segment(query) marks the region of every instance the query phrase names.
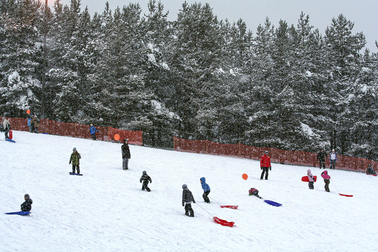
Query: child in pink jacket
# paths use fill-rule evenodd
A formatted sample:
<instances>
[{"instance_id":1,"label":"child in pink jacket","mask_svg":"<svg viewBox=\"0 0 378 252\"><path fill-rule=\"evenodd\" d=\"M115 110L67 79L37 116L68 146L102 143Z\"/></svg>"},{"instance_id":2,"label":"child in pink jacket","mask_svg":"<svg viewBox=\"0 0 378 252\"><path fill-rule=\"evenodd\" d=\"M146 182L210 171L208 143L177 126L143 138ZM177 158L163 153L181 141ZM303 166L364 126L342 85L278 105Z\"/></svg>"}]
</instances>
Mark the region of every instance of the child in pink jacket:
<instances>
[{"instance_id":1,"label":"child in pink jacket","mask_svg":"<svg viewBox=\"0 0 378 252\"><path fill-rule=\"evenodd\" d=\"M327 171L326 170L322 172L321 175L324 180L325 184L325 187L324 187L327 192L330 192L329 186L331 177L329 176Z\"/></svg>"},{"instance_id":2,"label":"child in pink jacket","mask_svg":"<svg viewBox=\"0 0 378 252\"><path fill-rule=\"evenodd\" d=\"M309 181L308 183L309 189L314 189L314 184L315 180L313 175L312 174L310 169L308 169L307 172L307 174Z\"/></svg>"}]
</instances>

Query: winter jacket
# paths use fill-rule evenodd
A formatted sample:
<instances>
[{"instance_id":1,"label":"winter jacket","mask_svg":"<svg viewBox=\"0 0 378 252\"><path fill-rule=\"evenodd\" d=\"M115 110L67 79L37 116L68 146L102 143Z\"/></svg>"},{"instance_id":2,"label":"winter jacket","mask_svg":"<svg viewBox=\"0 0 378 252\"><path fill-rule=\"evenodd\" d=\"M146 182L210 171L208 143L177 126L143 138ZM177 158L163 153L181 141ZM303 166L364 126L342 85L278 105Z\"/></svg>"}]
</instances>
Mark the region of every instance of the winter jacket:
<instances>
[{"instance_id":1,"label":"winter jacket","mask_svg":"<svg viewBox=\"0 0 378 252\"><path fill-rule=\"evenodd\" d=\"M264 154L261 158L260 163L260 167L271 167L271 163L270 158L267 154Z\"/></svg>"},{"instance_id":2,"label":"winter jacket","mask_svg":"<svg viewBox=\"0 0 378 252\"><path fill-rule=\"evenodd\" d=\"M310 169L309 170L308 168L307 173L308 176L309 182L314 182L315 180L312 174Z\"/></svg>"},{"instance_id":3,"label":"winter jacket","mask_svg":"<svg viewBox=\"0 0 378 252\"><path fill-rule=\"evenodd\" d=\"M8 120L4 118L3 119L3 131L9 131L11 127L11 126Z\"/></svg>"},{"instance_id":4,"label":"winter jacket","mask_svg":"<svg viewBox=\"0 0 378 252\"><path fill-rule=\"evenodd\" d=\"M39 121L37 117L35 116L34 116L31 121L31 125L32 124L34 128L38 128L39 126Z\"/></svg>"},{"instance_id":5,"label":"winter jacket","mask_svg":"<svg viewBox=\"0 0 378 252\"><path fill-rule=\"evenodd\" d=\"M203 178L200 178L202 189L203 187L204 192L206 192L210 191L210 187L209 186L206 182L206 181L205 177L201 177Z\"/></svg>"},{"instance_id":6,"label":"winter jacket","mask_svg":"<svg viewBox=\"0 0 378 252\"><path fill-rule=\"evenodd\" d=\"M321 151L320 151L317 156L317 160L320 161L325 161L326 157L327 159L327 154L325 152Z\"/></svg>"},{"instance_id":7,"label":"winter jacket","mask_svg":"<svg viewBox=\"0 0 378 252\"><path fill-rule=\"evenodd\" d=\"M71 164L73 165L79 165L80 161L79 161L81 157L79 153L76 151L72 153L70 159L69 164L73 163Z\"/></svg>"},{"instance_id":8,"label":"winter jacket","mask_svg":"<svg viewBox=\"0 0 378 252\"><path fill-rule=\"evenodd\" d=\"M332 177L329 176L327 171L323 171L321 174L322 178L325 179L329 179Z\"/></svg>"},{"instance_id":9,"label":"winter jacket","mask_svg":"<svg viewBox=\"0 0 378 252\"><path fill-rule=\"evenodd\" d=\"M96 130L98 133L98 130L93 126L91 126L90 129L90 134L92 135L96 133Z\"/></svg>"},{"instance_id":10,"label":"winter jacket","mask_svg":"<svg viewBox=\"0 0 378 252\"><path fill-rule=\"evenodd\" d=\"M147 174L143 174L140 179L140 182L142 182L142 181L146 183L146 182L150 181L148 182L152 183L151 177Z\"/></svg>"},{"instance_id":11,"label":"winter jacket","mask_svg":"<svg viewBox=\"0 0 378 252\"><path fill-rule=\"evenodd\" d=\"M376 173L372 167L368 167L366 173L367 174L371 174L376 175Z\"/></svg>"},{"instance_id":12,"label":"winter jacket","mask_svg":"<svg viewBox=\"0 0 378 252\"><path fill-rule=\"evenodd\" d=\"M333 151L330 155L330 160L334 160L337 161L337 154L334 152Z\"/></svg>"},{"instance_id":13,"label":"winter jacket","mask_svg":"<svg viewBox=\"0 0 378 252\"><path fill-rule=\"evenodd\" d=\"M193 197L192 193L188 188L184 188L186 189L183 189L182 198L182 205L184 206L185 203L190 204L191 202L195 203L195 201Z\"/></svg>"},{"instance_id":14,"label":"winter jacket","mask_svg":"<svg viewBox=\"0 0 378 252\"><path fill-rule=\"evenodd\" d=\"M254 196L258 195L259 191L255 188L250 188L249 193L249 195L256 195Z\"/></svg>"},{"instance_id":15,"label":"winter jacket","mask_svg":"<svg viewBox=\"0 0 378 252\"><path fill-rule=\"evenodd\" d=\"M21 211L30 211L32 207L31 206L33 202L32 199L28 198L29 199L26 199L24 203L21 204Z\"/></svg>"},{"instance_id":16,"label":"winter jacket","mask_svg":"<svg viewBox=\"0 0 378 252\"><path fill-rule=\"evenodd\" d=\"M121 148L122 150L122 158L126 158L131 159L131 156L129 146L127 143L124 143Z\"/></svg>"}]
</instances>

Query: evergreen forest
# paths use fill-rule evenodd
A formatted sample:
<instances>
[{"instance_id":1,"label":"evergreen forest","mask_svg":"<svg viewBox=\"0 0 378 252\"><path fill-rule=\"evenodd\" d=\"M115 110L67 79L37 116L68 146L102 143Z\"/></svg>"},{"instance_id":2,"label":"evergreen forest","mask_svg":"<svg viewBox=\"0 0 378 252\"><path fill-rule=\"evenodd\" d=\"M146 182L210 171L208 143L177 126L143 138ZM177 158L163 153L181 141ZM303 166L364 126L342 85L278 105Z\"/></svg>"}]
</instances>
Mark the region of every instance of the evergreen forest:
<instances>
[{"instance_id":1,"label":"evergreen forest","mask_svg":"<svg viewBox=\"0 0 378 252\"><path fill-rule=\"evenodd\" d=\"M144 11L139 4L133 3L111 10L106 2L103 12L91 15L87 8L83 9L79 0L72 0L68 6L56 0L51 8L39 0L0 0L0 116L27 118L26 109L44 119L143 131L145 145L168 148L172 147L172 136L223 143L241 143L252 146L315 152L335 148L338 154L378 160L378 55L365 48L366 40L362 31L353 31L354 23L342 14L332 19L324 32L312 26L309 15L298 13L298 22L292 25L281 19L278 24L272 24L268 17L257 27L248 28L242 18L232 24L227 20L219 20L209 4L184 2L175 21L167 21L168 12L161 1L151 0Z\"/></svg>"}]
</instances>

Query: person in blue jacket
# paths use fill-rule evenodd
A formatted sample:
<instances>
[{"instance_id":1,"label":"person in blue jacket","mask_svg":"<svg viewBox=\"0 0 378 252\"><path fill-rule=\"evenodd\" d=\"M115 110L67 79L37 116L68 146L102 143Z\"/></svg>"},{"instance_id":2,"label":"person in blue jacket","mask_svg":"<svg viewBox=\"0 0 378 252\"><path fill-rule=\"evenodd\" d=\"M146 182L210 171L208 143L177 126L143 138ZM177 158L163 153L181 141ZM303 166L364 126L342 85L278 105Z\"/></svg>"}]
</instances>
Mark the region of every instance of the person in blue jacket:
<instances>
[{"instance_id":1,"label":"person in blue jacket","mask_svg":"<svg viewBox=\"0 0 378 252\"><path fill-rule=\"evenodd\" d=\"M30 116L27 122L27 124L29 128L29 132L32 132L32 127L31 122L32 118Z\"/></svg>"},{"instance_id":2,"label":"person in blue jacket","mask_svg":"<svg viewBox=\"0 0 378 252\"><path fill-rule=\"evenodd\" d=\"M210 201L208 197L208 196L210 192L210 188L208 184L207 185L205 177L201 177L203 178L200 178L201 185L204 191L203 195L202 196L204 200L206 203L210 203Z\"/></svg>"},{"instance_id":3,"label":"person in blue jacket","mask_svg":"<svg viewBox=\"0 0 378 252\"><path fill-rule=\"evenodd\" d=\"M96 140L96 135L95 135L98 131L93 125L92 123L90 126L90 135L91 135L93 140Z\"/></svg>"}]
</instances>

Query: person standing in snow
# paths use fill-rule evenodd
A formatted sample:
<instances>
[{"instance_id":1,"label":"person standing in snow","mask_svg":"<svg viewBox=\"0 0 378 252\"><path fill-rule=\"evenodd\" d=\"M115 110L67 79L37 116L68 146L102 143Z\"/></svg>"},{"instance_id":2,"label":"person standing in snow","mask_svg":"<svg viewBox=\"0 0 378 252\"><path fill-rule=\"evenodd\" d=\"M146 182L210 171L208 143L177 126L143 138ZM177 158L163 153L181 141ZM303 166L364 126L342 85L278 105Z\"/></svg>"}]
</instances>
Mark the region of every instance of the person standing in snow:
<instances>
[{"instance_id":1,"label":"person standing in snow","mask_svg":"<svg viewBox=\"0 0 378 252\"><path fill-rule=\"evenodd\" d=\"M322 172L321 175L324 180L325 184L325 187L324 187L327 192L330 192L329 186L331 177L329 176L327 171L326 170Z\"/></svg>"},{"instance_id":2,"label":"person standing in snow","mask_svg":"<svg viewBox=\"0 0 378 252\"><path fill-rule=\"evenodd\" d=\"M8 134L11 128L11 126L8 120L4 117L3 116L2 126L3 124L3 129L2 129L5 133L5 139L9 139L9 138Z\"/></svg>"},{"instance_id":3,"label":"person standing in snow","mask_svg":"<svg viewBox=\"0 0 378 252\"><path fill-rule=\"evenodd\" d=\"M147 190L149 192L151 191L149 187L148 186L149 181L151 184L152 182L151 177L145 172L147 171L143 171L142 175L140 179L140 183L144 182L143 183L142 186L142 190Z\"/></svg>"},{"instance_id":4,"label":"person standing in snow","mask_svg":"<svg viewBox=\"0 0 378 252\"><path fill-rule=\"evenodd\" d=\"M262 180L265 173L265 180L268 180L268 171L271 170L271 164L270 157L268 155L268 151L265 151L265 153L261 158L260 162L260 166L262 171L260 178L260 180Z\"/></svg>"},{"instance_id":5,"label":"person standing in snow","mask_svg":"<svg viewBox=\"0 0 378 252\"><path fill-rule=\"evenodd\" d=\"M258 195L259 191L255 188L250 188L249 191L249 196L253 196L252 195L257 197L261 199L263 199Z\"/></svg>"},{"instance_id":6,"label":"person standing in snow","mask_svg":"<svg viewBox=\"0 0 378 252\"><path fill-rule=\"evenodd\" d=\"M39 120L36 115L35 113L31 121L32 131L34 133L38 133L39 121Z\"/></svg>"},{"instance_id":7,"label":"person standing in snow","mask_svg":"<svg viewBox=\"0 0 378 252\"><path fill-rule=\"evenodd\" d=\"M335 169L335 165L337 160L337 154L335 153L335 149L332 149L332 153L330 155L330 169Z\"/></svg>"},{"instance_id":8,"label":"person standing in snow","mask_svg":"<svg viewBox=\"0 0 378 252\"><path fill-rule=\"evenodd\" d=\"M208 184L207 185L205 177L201 177L203 178L200 178L201 185L204 191L203 195L202 196L204 200L206 203L210 203L210 201L208 197L208 196L210 192L210 188Z\"/></svg>"},{"instance_id":9,"label":"person standing in snow","mask_svg":"<svg viewBox=\"0 0 378 252\"><path fill-rule=\"evenodd\" d=\"M128 139L124 139L124 142L121 148L122 152L123 164L123 170L128 170L128 163L130 158L131 160L131 155L128 143Z\"/></svg>"},{"instance_id":10,"label":"person standing in snow","mask_svg":"<svg viewBox=\"0 0 378 252\"><path fill-rule=\"evenodd\" d=\"M75 173L75 169L76 167L77 174L80 174L80 167L79 167L81 156L77 151L76 147L73 148L73 153L71 155L69 163L70 165L72 162L72 172Z\"/></svg>"},{"instance_id":11,"label":"person standing in snow","mask_svg":"<svg viewBox=\"0 0 378 252\"><path fill-rule=\"evenodd\" d=\"M327 157L327 155L324 151L323 153L323 149L322 151L321 149L317 156L317 160L318 160L320 165L320 169L322 169L322 165L324 170L325 168L325 161Z\"/></svg>"},{"instance_id":12,"label":"person standing in snow","mask_svg":"<svg viewBox=\"0 0 378 252\"><path fill-rule=\"evenodd\" d=\"M95 135L98 130L92 125L94 124L90 124L90 134L93 140L96 140L96 135Z\"/></svg>"},{"instance_id":13,"label":"person standing in snow","mask_svg":"<svg viewBox=\"0 0 378 252\"><path fill-rule=\"evenodd\" d=\"M21 204L21 211L30 211L32 207L31 206L33 202L29 195L30 194L25 194L24 196L25 202Z\"/></svg>"},{"instance_id":14,"label":"person standing in snow","mask_svg":"<svg viewBox=\"0 0 378 252\"><path fill-rule=\"evenodd\" d=\"M371 175L377 175L373 168L372 169L372 165L368 165L368 167L366 171L366 174Z\"/></svg>"},{"instance_id":15,"label":"person standing in snow","mask_svg":"<svg viewBox=\"0 0 378 252\"><path fill-rule=\"evenodd\" d=\"M30 134L32 131L32 127L31 122L32 118L30 116L27 121L27 123L29 130Z\"/></svg>"},{"instance_id":16,"label":"person standing in snow","mask_svg":"<svg viewBox=\"0 0 378 252\"><path fill-rule=\"evenodd\" d=\"M183 185L182 186L183 191L182 196L182 206L185 206L185 215L189 216L190 217L194 217L194 212L191 206L191 202L195 203L195 201L193 197L192 193L188 188L186 184L185 184Z\"/></svg>"},{"instance_id":17,"label":"person standing in snow","mask_svg":"<svg viewBox=\"0 0 378 252\"><path fill-rule=\"evenodd\" d=\"M307 174L309 181L308 183L309 189L314 189L314 184L315 180L313 175L312 174L310 169L308 169L307 172Z\"/></svg>"}]
</instances>

